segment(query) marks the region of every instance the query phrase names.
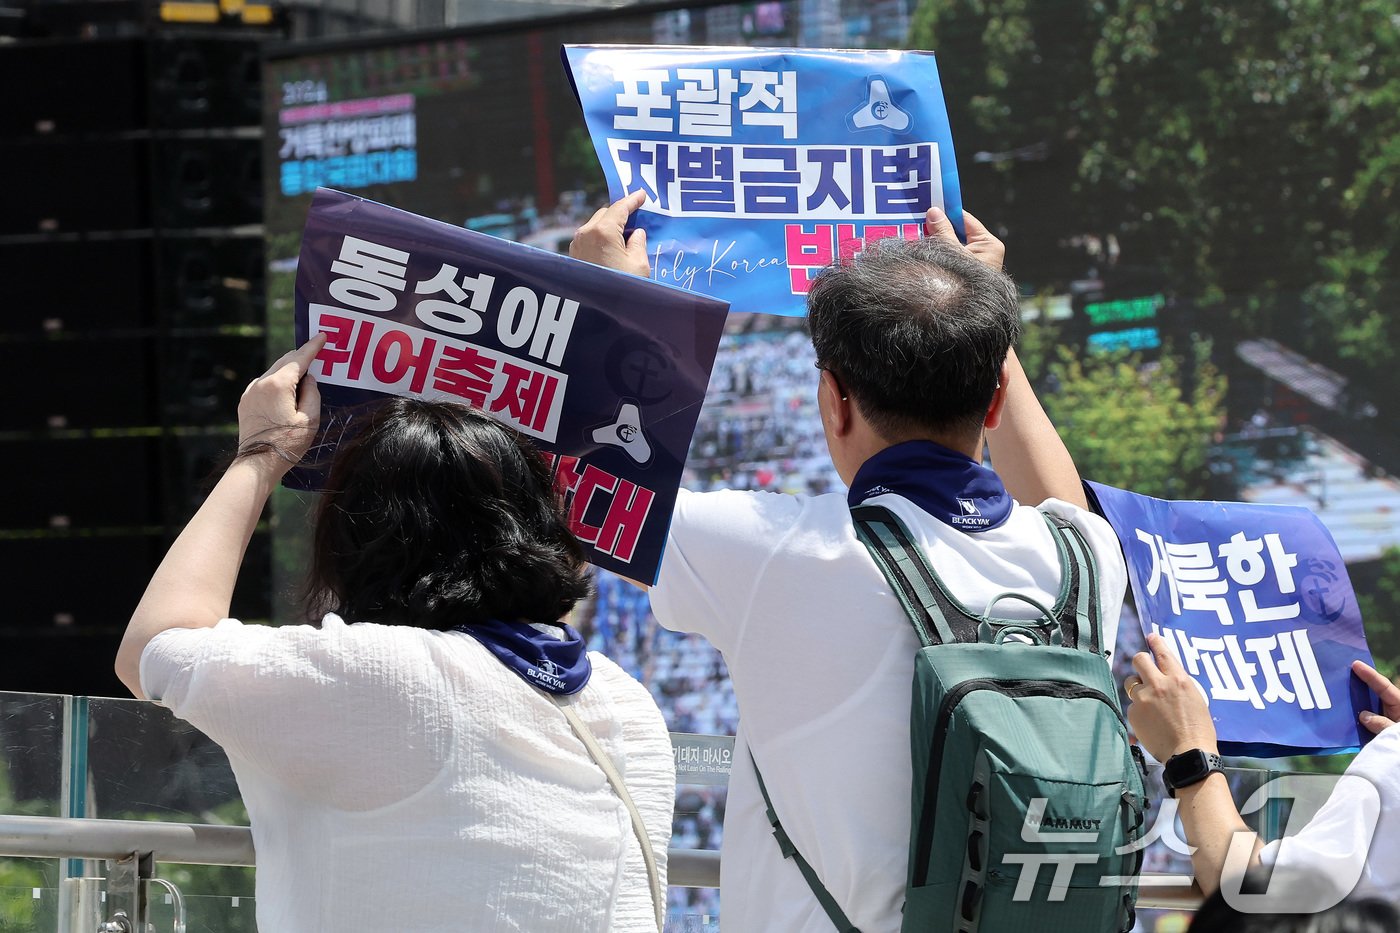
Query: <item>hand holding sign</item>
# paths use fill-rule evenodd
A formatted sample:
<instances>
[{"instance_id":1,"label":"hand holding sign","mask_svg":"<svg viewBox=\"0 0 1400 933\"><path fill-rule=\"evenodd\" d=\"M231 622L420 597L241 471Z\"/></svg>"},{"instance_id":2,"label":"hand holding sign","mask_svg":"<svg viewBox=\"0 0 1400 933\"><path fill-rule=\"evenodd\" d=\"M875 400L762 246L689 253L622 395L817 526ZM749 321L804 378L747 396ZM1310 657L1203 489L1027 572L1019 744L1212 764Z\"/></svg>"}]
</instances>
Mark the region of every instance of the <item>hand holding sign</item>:
<instances>
[{"instance_id":1,"label":"hand holding sign","mask_svg":"<svg viewBox=\"0 0 1400 933\"><path fill-rule=\"evenodd\" d=\"M983 223L964 209L962 213L967 236L965 247L973 256L993 269L1002 270L1006 247ZM925 236L939 238L952 244L963 245L946 213L941 208L934 206L927 211L924 226Z\"/></svg>"},{"instance_id":2,"label":"hand holding sign","mask_svg":"<svg viewBox=\"0 0 1400 933\"><path fill-rule=\"evenodd\" d=\"M1136 608L1146 634L1155 634L1209 697L1211 718L1224 754L1263 757L1352 751L1371 737L1359 720L1362 710L1376 711L1376 700L1361 678L1353 675L1353 661L1370 661L1360 610L1335 542L1317 517L1303 508L1249 503L1159 500L1089 481L1092 500L1113 527L1125 554Z\"/></svg>"},{"instance_id":3,"label":"hand holding sign","mask_svg":"<svg viewBox=\"0 0 1400 933\"><path fill-rule=\"evenodd\" d=\"M1157 634L1149 634L1146 641L1152 653L1140 652L1131 660L1135 671L1125 682L1130 702L1126 715L1139 741L1156 760L1164 762L1174 755L1196 748L1218 754L1215 730L1207 704L1201 690Z\"/></svg>"},{"instance_id":4,"label":"hand holding sign","mask_svg":"<svg viewBox=\"0 0 1400 933\"><path fill-rule=\"evenodd\" d=\"M311 364L326 342L325 333L317 333L299 347L283 355L261 376L253 380L244 391L238 407L239 436L238 449L242 456L256 456L273 470L278 478L302 459L314 441L320 420L320 396L316 380L308 374Z\"/></svg>"},{"instance_id":5,"label":"hand holding sign","mask_svg":"<svg viewBox=\"0 0 1400 933\"><path fill-rule=\"evenodd\" d=\"M918 238L928 208L939 205L960 231L961 198L950 129L934 56L924 51L566 45L563 56L612 198L641 194L633 223L649 233L649 271L659 281L731 301L735 310L802 316L809 287L820 270L884 237ZM584 256L613 268L640 269Z\"/></svg>"},{"instance_id":6,"label":"hand holding sign","mask_svg":"<svg viewBox=\"0 0 1400 933\"><path fill-rule=\"evenodd\" d=\"M638 228L629 237L624 234L629 217L645 202L644 192L636 191L597 211L590 220L580 227L570 244L569 253L571 257L649 279L651 271L647 250L646 230Z\"/></svg>"},{"instance_id":7,"label":"hand holding sign","mask_svg":"<svg viewBox=\"0 0 1400 933\"><path fill-rule=\"evenodd\" d=\"M283 359L263 381L249 414L250 432L285 424L308 425L314 393L294 405L295 381L309 366L323 398L323 463L367 406L393 394L469 404L529 437L547 458L572 529L594 563L647 582L655 579L670 514L726 314L723 302L450 225L322 188L312 202L298 263L295 312L298 337L325 332L324 343L311 344ZM640 231L625 239L624 228L639 199L634 195L598 212L574 243L593 263L645 274L646 242ZM288 473L288 486L321 489L326 479L318 462ZM304 451L279 437L270 449L286 455Z\"/></svg>"},{"instance_id":8,"label":"hand holding sign","mask_svg":"<svg viewBox=\"0 0 1400 933\"><path fill-rule=\"evenodd\" d=\"M1374 713L1368 710L1360 712L1359 719L1362 724L1373 733L1378 734L1400 722L1400 686L1388 680L1374 668L1359 659L1352 664L1352 672L1373 691L1377 694L1384 715Z\"/></svg>"}]
</instances>

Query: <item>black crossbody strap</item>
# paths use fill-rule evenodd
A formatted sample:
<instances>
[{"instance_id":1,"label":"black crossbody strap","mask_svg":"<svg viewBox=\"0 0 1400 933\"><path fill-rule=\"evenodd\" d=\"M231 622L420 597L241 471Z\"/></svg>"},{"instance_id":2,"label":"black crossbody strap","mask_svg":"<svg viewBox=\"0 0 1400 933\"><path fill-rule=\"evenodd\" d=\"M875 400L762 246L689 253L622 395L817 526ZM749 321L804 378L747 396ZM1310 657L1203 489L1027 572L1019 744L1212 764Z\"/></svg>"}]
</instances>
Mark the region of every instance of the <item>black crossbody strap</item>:
<instances>
[{"instance_id":1,"label":"black crossbody strap","mask_svg":"<svg viewBox=\"0 0 1400 933\"><path fill-rule=\"evenodd\" d=\"M760 771L755 761L750 756L765 805L767 817L773 829L773 834L779 845L783 857L793 860L820 904L840 933L860 933L844 913L834 898L821 882L813 868L795 847L782 825L770 799Z\"/></svg>"}]
</instances>

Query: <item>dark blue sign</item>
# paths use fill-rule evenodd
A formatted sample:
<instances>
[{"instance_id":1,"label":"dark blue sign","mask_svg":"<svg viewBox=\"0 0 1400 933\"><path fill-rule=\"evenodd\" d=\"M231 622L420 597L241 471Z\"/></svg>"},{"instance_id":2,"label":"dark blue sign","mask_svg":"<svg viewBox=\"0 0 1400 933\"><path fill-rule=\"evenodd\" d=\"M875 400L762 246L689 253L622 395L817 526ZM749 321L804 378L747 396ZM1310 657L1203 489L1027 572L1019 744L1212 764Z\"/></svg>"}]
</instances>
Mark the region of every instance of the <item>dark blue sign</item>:
<instances>
[{"instance_id":1,"label":"dark blue sign","mask_svg":"<svg viewBox=\"0 0 1400 933\"><path fill-rule=\"evenodd\" d=\"M1377 710L1376 699L1349 671L1354 659L1372 663L1357 602L1344 563L1329 532L1314 513L1299 507L1208 501L1165 501L1094 483L1085 484L1117 534L1125 556L1133 595L1144 631L1159 633L1206 694L1224 754L1268 757L1353 751L1372 736L1356 720L1362 709Z\"/></svg>"},{"instance_id":2,"label":"dark blue sign","mask_svg":"<svg viewBox=\"0 0 1400 933\"><path fill-rule=\"evenodd\" d=\"M564 57L613 198L642 189L647 197L634 222L647 231L653 279L726 299L735 310L801 315L812 278L826 265L859 252L865 242L891 236L918 238L927 208L941 205L963 237L961 200L950 131L934 56L925 52L599 46L565 46Z\"/></svg>"},{"instance_id":3,"label":"dark blue sign","mask_svg":"<svg viewBox=\"0 0 1400 933\"><path fill-rule=\"evenodd\" d=\"M363 405L390 394L468 402L529 436L553 461L556 484L568 503L570 524L598 565L641 582L654 582L681 474L727 312L724 303L523 245L448 225L336 191L321 188L314 196L303 237L295 290L296 337L299 344L319 330L329 338L312 367L323 397L323 442L311 455L321 463ZM317 489L323 478L316 469L300 469L289 475L289 485Z\"/></svg>"}]
</instances>

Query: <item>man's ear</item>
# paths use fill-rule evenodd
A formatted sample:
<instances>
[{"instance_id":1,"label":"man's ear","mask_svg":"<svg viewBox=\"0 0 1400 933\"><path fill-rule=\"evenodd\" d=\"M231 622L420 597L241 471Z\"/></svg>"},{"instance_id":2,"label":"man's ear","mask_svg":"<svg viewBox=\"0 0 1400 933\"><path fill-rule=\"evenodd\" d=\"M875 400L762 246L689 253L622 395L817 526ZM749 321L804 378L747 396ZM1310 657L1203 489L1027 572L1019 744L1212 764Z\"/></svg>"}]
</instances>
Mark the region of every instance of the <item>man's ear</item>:
<instances>
[{"instance_id":1,"label":"man's ear","mask_svg":"<svg viewBox=\"0 0 1400 933\"><path fill-rule=\"evenodd\" d=\"M840 383L830 371L822 370L819 387L819 407L822 417L828 428L834 436L843 437L849 433L852 426L853 402L845 392Z\"/></svg>"},{"instance_id":2,"label":"man's ear","mask_svg":"<svg viewBox=\"0 0 1400 933\"><path fill-rule=\"evenodd\" d=\"M984 428L992 431L998 427L1005 409L1008 381L1009 383L1008 368L1005 361L999 371L998 382L984 420Z\"/></svg>"}]
</instances>

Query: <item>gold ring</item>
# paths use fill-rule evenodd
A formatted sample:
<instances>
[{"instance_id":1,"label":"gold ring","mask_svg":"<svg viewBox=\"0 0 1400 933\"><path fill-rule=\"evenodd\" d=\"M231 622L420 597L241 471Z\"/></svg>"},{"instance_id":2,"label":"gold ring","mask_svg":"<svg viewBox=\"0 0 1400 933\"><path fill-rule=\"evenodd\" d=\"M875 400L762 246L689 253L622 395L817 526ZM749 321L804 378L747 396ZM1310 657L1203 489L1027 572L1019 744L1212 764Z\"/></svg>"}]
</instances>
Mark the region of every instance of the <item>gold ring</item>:
<instances>
[{"instance_id":1,"label":"gold ring","mask_svg":"<svg viewBox=\"0 0 1400 933\"><path fill-rule=\"evenodd\" d=\"M1142 684L1141 680L1135 680L1126 686L1126 695L1130 702L1134 702L1133 691Z\"/></svg>"}]
</instances>

